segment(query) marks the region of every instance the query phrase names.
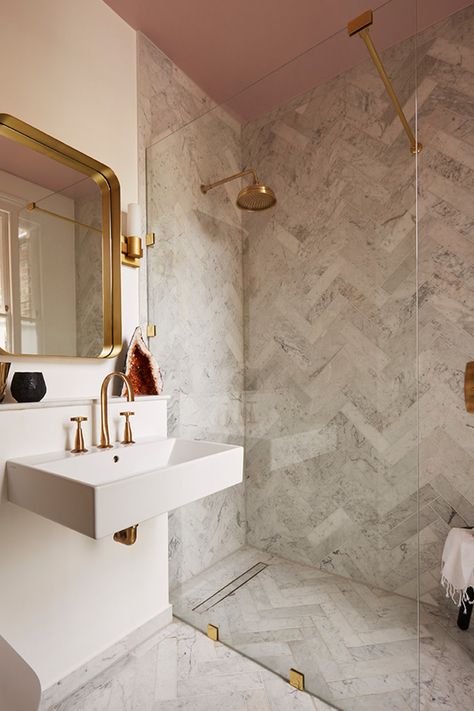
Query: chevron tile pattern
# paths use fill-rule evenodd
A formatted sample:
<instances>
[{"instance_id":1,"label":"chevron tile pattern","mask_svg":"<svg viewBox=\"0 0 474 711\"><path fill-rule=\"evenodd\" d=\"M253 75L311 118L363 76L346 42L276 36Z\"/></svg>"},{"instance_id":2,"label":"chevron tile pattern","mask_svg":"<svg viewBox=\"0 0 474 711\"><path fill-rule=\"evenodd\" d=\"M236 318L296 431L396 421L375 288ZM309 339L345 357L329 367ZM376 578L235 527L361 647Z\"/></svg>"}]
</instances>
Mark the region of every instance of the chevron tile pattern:
<instances>
[{"instance_id":1,"label":"chevron tile pattern","mask_svg":"<svg viewBox=\"0 0 474 711\"><path fill-rule=\"evenodd\" d=\"M416 601L327 573L318 569L285 560L247 546L173 592L174 613L203 630L209 622L219 627L220 640L287 678L291 667L304 672L307 690L338 708L350 711L408 711L448 709L460 711L468 708L474 689L472 636L463 637L434 606L423 606L418 626ZM194 609L199 603L257 561L265 562L268 567L204 613ZM422 665L419 671L418 638L420 631L422 648Z\"/></svg>"},{"instance_id":2,"label":"chevron tile pattern","mask_svg":"<svg viewBox=\"0 0 474 711\"><path fill-rule=\"evenodd\" d=\"M472 6L432 29L420 37L419 68L421 80L434 87L420 110L419 121L425 147L420 163L420 276L419 345L421 395L420 402L420 487L434 499L420 511L425 522L420 535L421 550L420 571L423 599L440 602L439 581L439 564L443 543L450 526L474 526L474 441L472 437L474 418L464 410L463 385L465 364L474 358L474 319L472 308L474 301L474 211L472 207L474 179L474 10Z\"/></svg>"},{"instance_id":3,"label":"chevron tile pattern","mask_svg":"<svg viewBox=\"0 0 474 711\"><path fill-rule=\"evenodd\" d=\"M416 507L417 477L417 408L416 357L415 164L373 64L369 61L243 129L246 163L255 164L276 191L279 200L272 214L244 216L244 289L246 328L246 480L248 543L280 555L389 590L417 579ZM413 111L415 53L412 39L383 55L402 101Z\"/></svg>"},{"instance_id":4,"label":"chevron tile pattern","mask_svg":"<svg viewBox=\"0 0 474 711\"><path fill-rule=\"evenodd\" d=\"M50 707L49 711L179 711L312 711L330 711L331 707L307 694L296 691L281 679L219 643L212 642L199 632L180 622L175 622L137 647L128 655L59 704Z\"/></svg>"},{"instance_id":5,"label":"chevron tile pattern","mask_svg":"<svg viewBox=\"0 0 474 711\"><path fill-rule=\"evenodd\" d=\"M222 110L213 111L154 144L147 153L150 227L162 235L160 250L149 258L150 312L162 335L153 345L167 377L168 392L174 396L169 432L234 441L246 440L245 498L241 487L180 510L170 518L170 566L173 585L192 579L174 592L177 610L195 625L203 622L189 610L216 590L214 571L224 584L246 569L247 548L214 565L245 540L259 549L250 560L274 563L213 609L231 643L280 673L308 659L310 687L340 709L419 709L427 710L468 708L472 688L472 636L453 633L454 610L446 605L439 583L440 553L450 526L474 526L473 421L463 410L463 368L474 357L473 280L474 248L474 10L472 6L418 36L396 46L382 57L410 120L414 118L416 65L420 138L425 146L419 158L419 197L417 205L414 159L373 65L368 62L240 129ZM142 39L147 75L141 82L148 135L153 142L209 108L207 100ZM238 215L225 189L206 204L197 190L201 181L233 172L242 164L254 165L278 194L276 209L259 215ZM421 649L421 685L418 681L414 604L419 581L425 604ZM157 107L166 78L168 103L163 125ZM417 214L419 220L418 271L415 251ZM279 556L294 562L294 569L278 563ZM193 577L207 566L213 566L208 573Z\"/></svg>"},{"instance_id":6,"label":"chevron tile pattern","mask_svg":"<svg viewBox=\"0 0 474 711\"><path fill-rule=\"evenodd\" d=\"M474 355L473 297L474 213L471 208L474 179L474 6L420 35L416 57L411 39L384 53L384 61L410 118L414 109L414 66L418 62L419 127L424 149L420 157L419 384L417 393L415 214L414 160L372 64L368 62L243 129L244 162L257 165L280 199L272 214L245 216L244 287L246 327L247 541L259 548L404 595L416 596L418 572L424 601L439 602L439 569L442 546L450 526L474 526L473 419L463 412L463 367ZM418 566L417 512L419 496L421 570ZM420 424L420 479L418 475L418 415Z\"/></svg>"},{"instance_id":7,"label":"chevron tile pattern","mask_svg":"<svg viewBox=\"0 0 474 711\"><path fill-rule=\"evenodd\" d=\"M148 305L150 322L157 324L157 336L149 342L162 368L166 394L171 396L169 408L169 435L242 444L244 433L242 394L243 389L242 238L240 214L225 187L205 197L200 190L200 184L240 170L240 125L219 108L186 126L186 124L211 107L203 92L145 37L139 34L141 145L147 148L147 200L148 228L157 234L157 246L148 251ZM185 580L243 544L245 539L245 507L243 487L238 486L172 512L169 518L169 552L171 585Z\"/></svg>"}]
</instances>

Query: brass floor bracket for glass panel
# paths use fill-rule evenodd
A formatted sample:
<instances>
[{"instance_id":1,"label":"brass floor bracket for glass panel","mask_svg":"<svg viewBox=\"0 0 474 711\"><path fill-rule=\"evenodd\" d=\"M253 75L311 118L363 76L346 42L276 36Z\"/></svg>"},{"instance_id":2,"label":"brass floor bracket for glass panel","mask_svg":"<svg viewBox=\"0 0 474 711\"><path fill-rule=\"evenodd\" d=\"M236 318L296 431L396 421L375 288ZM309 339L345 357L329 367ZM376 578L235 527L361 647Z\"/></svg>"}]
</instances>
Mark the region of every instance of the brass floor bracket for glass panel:
<instances>
[{"instance_id":1,"label":"brass floor bracket for glass panel","mask_svg":"<svg viewBox=\"0 0 474 711\"><path fill-rule=\"evenodd\" d=\"M304 674L294 669L290 669L289 677L289 681L290 685L299 690L304 692Z\"/></svg>"},{"instance_id":2,"label":"brass floor bracket for glass panel","mask_svg":"<svg viewBox=\"0 0 474 711\"><path fill-rule=\"evenodd\" d=\"M208 624L207 629L207 635L211 640L215 641L219 641L219 628L211 624Z\"/></svg>"},{"instance_id":3,"label":"brass floor bracket for glass panel","mask_svg":"<svg viewBox=\"0 0 474 711\"><path fill-rule=\"evenodd\" d=\"M372 41L369 31L370 26L373 24L373 15L372 10L367 10L359 16L348 23L347 28L349 36L359 35L366 45L367 49L382 80L389 96L399 116L400 120L409 140L411 153L414 155L418 153L422 150L422 144L416 141L414 134L401 106L390 79Z\"/></svg>"}]
</instances>

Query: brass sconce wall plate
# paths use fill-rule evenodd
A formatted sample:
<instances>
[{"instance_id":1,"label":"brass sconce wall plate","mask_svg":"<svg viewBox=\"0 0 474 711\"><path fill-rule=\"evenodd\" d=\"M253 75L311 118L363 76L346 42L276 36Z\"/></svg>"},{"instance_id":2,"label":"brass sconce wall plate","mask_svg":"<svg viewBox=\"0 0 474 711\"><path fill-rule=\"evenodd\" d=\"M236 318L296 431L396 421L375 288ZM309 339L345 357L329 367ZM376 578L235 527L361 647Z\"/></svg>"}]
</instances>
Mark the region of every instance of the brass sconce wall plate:
<instances>
[{"instance_id":1,"label":"brass sconce wall plate","mask_svg":"<svg viewBox=\"0 0 474 711\"><path fill-rule=\"evenodd\" d=\"M121 236L121 263L125 265L137 268L140 266L140 261L143 256L142 239L137 236Z\"/></svg>"},{"instance_id":2,"label":"brass sconce wall plate","mask_svg":"<svg viewBox=\"0 0 474 711\"><path fill-rule=\"evenodd\" d=\"M127 266L136 268L140 267L140 261L143 257L143 253L142 238L135 236L128 236L121 235L121 263ZM146 234L145 243L146 247L153 247L155 244L155 233L151 232Z\"/></svg>"}]
</instances>

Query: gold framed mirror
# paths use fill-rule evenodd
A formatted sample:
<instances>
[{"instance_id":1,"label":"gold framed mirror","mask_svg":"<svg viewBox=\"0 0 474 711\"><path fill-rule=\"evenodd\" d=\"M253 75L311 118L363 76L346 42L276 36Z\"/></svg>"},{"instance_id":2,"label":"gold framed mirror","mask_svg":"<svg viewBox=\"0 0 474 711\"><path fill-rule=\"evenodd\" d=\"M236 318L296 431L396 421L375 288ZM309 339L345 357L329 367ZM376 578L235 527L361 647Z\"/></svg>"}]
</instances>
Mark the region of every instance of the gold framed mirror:
<instances>
[{"instance_id":1,"label":"gold framed mirror","mask_svg":"<svg viewBox=\"0 0 474 711\"><path fill-rule=\"evenodd\" d=\"M108 358L118 354L122 346L121 321L120 228L120 184L113 171L101 163L18 119L7 114L0 114L0 355Z\"/></svg>"}]
</instances>

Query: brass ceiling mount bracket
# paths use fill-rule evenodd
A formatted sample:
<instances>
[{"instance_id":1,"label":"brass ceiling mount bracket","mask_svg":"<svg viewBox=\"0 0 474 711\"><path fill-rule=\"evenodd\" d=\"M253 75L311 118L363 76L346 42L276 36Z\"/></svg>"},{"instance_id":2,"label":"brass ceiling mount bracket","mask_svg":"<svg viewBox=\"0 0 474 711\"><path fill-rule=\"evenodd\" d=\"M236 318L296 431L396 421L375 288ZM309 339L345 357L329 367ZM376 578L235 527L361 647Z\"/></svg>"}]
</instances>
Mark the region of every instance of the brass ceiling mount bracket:
<instances>
[{"instance_id":1,"label":"brass ceiling mount bracket","mask_svg":"<svg viewBox=\"0 0 474 711\"><path fill-rule=\"evenodd\" d=\"M127 528L120 531L116 532L113 536L114 541L129 546L135 544L137 537L137 532L138 524Z\"/></svg>"},{"instance_id":2,"label":"brass ceiling mount bracket","mask_svg":"<svg viewBox=\"0 0 474 711\"><path fill-rule=\"evenodd\" d=\"M360 15L349 22L347 26L349 36L352 36L371 26L373 23L373 11L369 9Z\"/></svg>"},{"instance_id":3,"label":"brass ceiling mount bracket","mask_svg":"<svg viewBox=\"0 0 474 711\"><path fill-rule=\"evenodd\" d=\"M125 265L137 268L140 267L140 261L143 256L142 238L136 236L127 236L121 235L121 263Z\"/></svg>"},{"instance_id":4,"label":"brass ceiling mount bracket","mask_svg":"<svg viewBox=\"0 0 474 711\"><path fill-rule=\"evenodd\" d=\"M373 23L373 14L372 10L368 10L363 13L349 22L347 26L348 35L351 37L358 34L364 42L378 72L389 96L398 114L403 127L408 137L410 144L410 150L413 155L417 155L423 148L422 144L417 141L409 123L405 115L402 107L380 57L373 43L369 30L370 27Z\"/></svg>"}]
</instances>

